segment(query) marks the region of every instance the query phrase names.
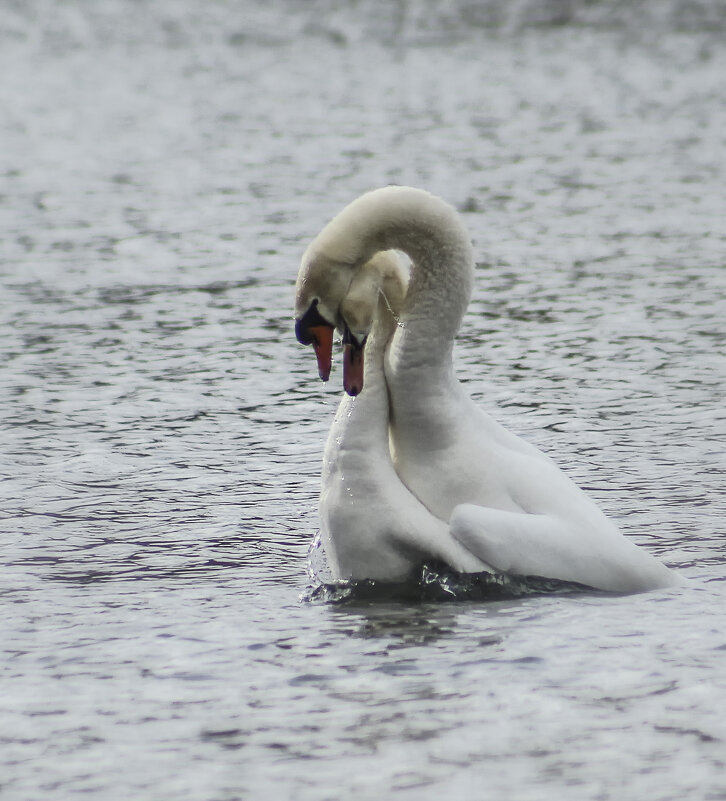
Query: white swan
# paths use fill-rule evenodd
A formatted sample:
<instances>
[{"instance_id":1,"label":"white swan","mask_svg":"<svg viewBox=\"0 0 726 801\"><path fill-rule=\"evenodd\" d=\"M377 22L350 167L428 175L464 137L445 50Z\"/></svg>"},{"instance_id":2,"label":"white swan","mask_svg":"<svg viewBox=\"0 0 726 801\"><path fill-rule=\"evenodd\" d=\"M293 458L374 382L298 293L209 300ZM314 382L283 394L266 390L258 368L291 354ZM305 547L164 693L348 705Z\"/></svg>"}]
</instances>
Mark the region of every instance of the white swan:
<instances>
[{"instance_id":1,"label":"white swan","mask_svg":"<svg viewBox=\"0 0 726 801\"><path fill-rule=\"evenodd\" d=\"M399 324L387 351L385 374L390 395L391 442L395 468L403 483L439 521L450 521L450 532L476 557L500 570L569 580L612 591L636 591L678 584L682 579L625 538L588 497L541 452L497 424L470 400L454 375L451 358L453 342L469 300L473 281L473 257L468 235L453 207L428 193L407 187L388 187L365 194L346 207L319 234L304 253L296 293L296 331L301 342L316 342L321 376L329 369L332 340L326 333L341 322L341 308L352 281L366 262L379 251L397 249L411 257L413 269Z\"/></svg>"},{"instance_id":2,"label":"white swan","mask_svg":"<svg viewBox=\"0 0 726 801\"><path fill-rule=\"evenodd\" d=\"M321 541L334 579L357 579L401 580L426 559L435 557L459 572L478 572L491 569L451 536L447 524L433 516L404 486L396 473L390 458L388 423L388 396L383 370L384 349L395 324L390 308L400 308L407 278L395 254L379 253L354 277L341 307L345 345L344 370L346 387L354 392L361 382L360 340L371 331L366 345L365 390L359 397L344 395L329 434L324 454L320 506Z\"/></svg>"}]
</instances>

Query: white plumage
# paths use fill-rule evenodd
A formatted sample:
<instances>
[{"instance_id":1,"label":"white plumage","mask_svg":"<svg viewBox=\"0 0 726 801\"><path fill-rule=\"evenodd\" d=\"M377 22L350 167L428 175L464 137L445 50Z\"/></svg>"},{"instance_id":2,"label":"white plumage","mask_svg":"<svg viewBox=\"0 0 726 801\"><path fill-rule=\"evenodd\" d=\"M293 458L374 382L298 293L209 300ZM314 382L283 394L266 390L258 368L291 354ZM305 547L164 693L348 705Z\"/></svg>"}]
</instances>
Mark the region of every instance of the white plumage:
<instances>
[{"instance_id":1,"label":"white plumage","mask_svg":"<svg viewBox=\"0 0 726 801\"><path fill-rule=\"evenodd\" d=\"M346 559L338 564L339 573L359 577L389 577L400 565L399 542L421 553L440 556L432 543L458 541L473 560L501 571L569 580L612 591L636 591L674 585L682 579L624 537L591 500L539 450L502 427L471 401L454 375L451 356L454 340L470 298L473 279L473 256L468 234L454 208L426 192L406 187L388 187L365 194L346 207L319 234L304 254L298 281L296 315L299 319L313 302L330 324L345 326L346 297L349 316L357 316L354 279L370 268L365 266L377 252L393 249L404 252L411 260L411 276L396 327L385 352L385 381L377 366L366 372L364 390L357 402L343 401L330 436L347 444L337 455L329 443L321 509L328 520L328 541L333 542L341 529L359 515L359 529L374 528L364 549L348 542ZM346 504L345 492L329 490L346 471L336 468L341 460L358 459L357 478L361 488L354 505ZM386 547L386 520L397 514L414 522L405 535L397 537L394 549ZM439 525L422 526L404 501L411 493ZM396 492L379 505L384 489L378 481L378 469L386 475L385 488L396 478ZM357 336L364 337L368 330L357 320ZM370 554L379 544L379 560Z\"/></svg>"}]
</instances>

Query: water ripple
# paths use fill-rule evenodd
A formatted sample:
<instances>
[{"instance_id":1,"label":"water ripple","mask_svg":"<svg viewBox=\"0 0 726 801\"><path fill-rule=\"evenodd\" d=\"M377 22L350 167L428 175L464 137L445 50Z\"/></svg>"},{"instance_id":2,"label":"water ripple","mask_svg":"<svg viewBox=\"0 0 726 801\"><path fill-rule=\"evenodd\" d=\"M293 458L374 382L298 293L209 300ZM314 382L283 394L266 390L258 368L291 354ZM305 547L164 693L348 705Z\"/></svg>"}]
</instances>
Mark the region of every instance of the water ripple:
<instances>
[{"instance_id":1,"label":"water ripple","mask_svg":"<svg viewBox=\"0 0 726 801\"><path fill-rule=\"evenodd\" d=\"M726 129L722 3L673 0L659 3L467 2L405 4L188 2L145 4L141 21L120 0L10 2L1 19L0 278L0 535L3 541L0 734L3 797L228 799L275 796L305 799L491 795L511 801L720 797L723 793L723 671L725 419L723 133ZM491 579L454 577L430 565L402 596L380 586L311 589L325 603L301 603L308 546L316 531L321 450L340 392L338 366L326 387L317 381L311 355L295 344L291 323L294 278L300 254L323 222L359 192L391 182L421 185L453 201L465 219L479 260L474 295L456 350L457 371L480 406L548 452L636 541L692 578L689 588L625 597Z\"/></svg>"}]
</instances>

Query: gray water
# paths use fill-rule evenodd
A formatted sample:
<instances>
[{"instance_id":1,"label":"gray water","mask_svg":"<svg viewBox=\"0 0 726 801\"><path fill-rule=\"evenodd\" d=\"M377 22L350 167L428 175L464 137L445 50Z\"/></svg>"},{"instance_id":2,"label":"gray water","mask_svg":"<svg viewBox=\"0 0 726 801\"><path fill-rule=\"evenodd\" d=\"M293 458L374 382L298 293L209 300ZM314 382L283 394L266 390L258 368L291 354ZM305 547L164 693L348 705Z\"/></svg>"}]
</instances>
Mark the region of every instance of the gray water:
<instances>
[{"instance_id":1,"label":"gray water","mask_svg":"<svg viewBox=\"0 0 726 801\"><path fill-rule=\"evenodd\" d=\"M0 796L4 799L75 798L216 801L263 798L308 799L706 799L726 799L725 461L726 177L726 10L722 2L602 3L234 3L6 0L0 22L1 457L2 558ZM314 535L322 445L339 396L340 374L321 385L310 353L293 340L291 313L294 278L304 246L339 208L366 189L393 182L423 186L457 205L472 233L478 258L475 294L456 351L457 372L483 408L550 454L634 540L692 580L682 589L624 597L590 594L460 603L305 603L308 544Z\"/></svg>"}]
</instances>

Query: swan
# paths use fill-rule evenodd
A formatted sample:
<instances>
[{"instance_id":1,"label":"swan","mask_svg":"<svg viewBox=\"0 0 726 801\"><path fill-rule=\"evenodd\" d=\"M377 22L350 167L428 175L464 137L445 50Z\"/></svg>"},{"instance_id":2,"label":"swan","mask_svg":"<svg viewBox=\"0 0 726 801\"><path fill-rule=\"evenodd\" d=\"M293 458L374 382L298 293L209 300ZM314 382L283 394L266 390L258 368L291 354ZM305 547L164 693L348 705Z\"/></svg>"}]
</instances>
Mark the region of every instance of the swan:
<instances>
[{"instance_id":1,"label":"swan","mask_svg":"<svg viewBox=\"0 0 726 801\"><path fill-rule=\"evenodd\" d=\"M384 349L396 323L391 310L400 307L405 291L407 275L395 253L376 254L353 278L341 307L344 348L344 382L348 391L339 404L324 452L319 510L321 540L333 579L354 579L403 580L426 559L434 557L460 572L491 572L491 568L450 535L448 525L435 517L407 490L397 475L389 454L388 395L383 370ZM367 337L365 365L361 359L361 340ZM359 394L356 390L364 380L366 390Z\"/></svg>"},{"instance_id":2,"label":"swan","mask_svg":"<svg viewBox=\"0 0 726 801\"><path fill-rule=\"evenodd\" d=\"M378 458L392 466L399 480L442 525L449 523L448 534L480 561L499 570L579 582L605 591L632 592L671 586L682 582L679 576L623 536L587 495L538 449L502 427L470 399L455 376L452 363L453 343L472 292L474 259L468 233L455 210L443 200L419 189L391 186L366 193L345 207L315 238L304 253L298 277L295 303L296 333L300 342L315 345L320 375L326 380L330 371L333 328L345 328L343 303L364 266L380 251L401 250L412 262L408 291L402 302L399 322L385 350L384 373L390 404L387 411L382 401L365 416L365 425L378 425L377 445L384 443L383 431L390 421L390 452L379 448ZM364 368L363 380L378 382L382 399L383 376L374 369L370 375ZM358 326L359 362L370 327ZM345 389L357 394L362 389L358 380ZM350 427L363 436L363 425Z\"/></svg>"}]
</instances>

